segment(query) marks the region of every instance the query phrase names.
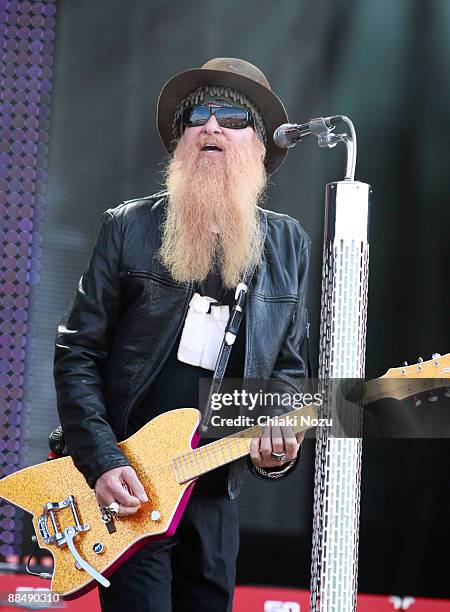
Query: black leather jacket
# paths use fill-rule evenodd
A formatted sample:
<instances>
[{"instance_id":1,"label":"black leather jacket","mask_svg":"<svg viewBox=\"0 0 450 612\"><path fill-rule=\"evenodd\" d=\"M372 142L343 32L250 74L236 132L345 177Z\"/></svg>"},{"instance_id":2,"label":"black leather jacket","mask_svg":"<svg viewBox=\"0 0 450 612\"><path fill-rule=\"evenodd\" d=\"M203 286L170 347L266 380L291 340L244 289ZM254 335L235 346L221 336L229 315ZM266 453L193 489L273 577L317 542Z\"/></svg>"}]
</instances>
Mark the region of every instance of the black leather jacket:
<instances>
[{"instance_id":1,"label":"black leather jacket","mask_svg":"<svg viewBox=\"0 0 450 612\"><path fill-rule=\"evenodd\" d=\"M117 446L126 436L128 418L133 407L154 379L169 353L182 326L192 293L192 283L176 283L154 256L161 243L160 226L166 201L165 192L126 202L103 213L101 227L87 268L80 280L76 294L58 329L54 365L58 410L68 449L77 467L92 488L99 476L107 470L129 464ZM300 379L306 376L306 365L301 353L306 327L305 301L310 239L297 221L286 215L266 210L268 225L263 261L255 274L246 304L246 342L244 378L278 378L297 390ZM243 463L240 459L231 465L228 487L230 499L238 494Z\"/></svg>"}]
</instances>

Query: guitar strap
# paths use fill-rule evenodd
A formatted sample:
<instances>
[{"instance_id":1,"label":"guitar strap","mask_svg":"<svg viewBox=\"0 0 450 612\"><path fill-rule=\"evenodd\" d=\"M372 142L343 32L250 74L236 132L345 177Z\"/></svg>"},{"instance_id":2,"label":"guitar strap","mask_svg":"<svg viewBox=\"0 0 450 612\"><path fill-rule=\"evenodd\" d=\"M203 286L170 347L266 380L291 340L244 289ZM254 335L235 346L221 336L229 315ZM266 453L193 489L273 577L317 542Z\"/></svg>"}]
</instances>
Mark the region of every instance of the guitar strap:
<instances>
[{"instance_id":1,"label":"guitar strap","mask_svg":"<svg viewBox=\"0 0 450 612\"><path fill-rule=\"evenodd\" d=\"M197 432L201 436L207 432L212 411L211 404L211 399L213 394L217 393L220 389L227 365L243 316L247 293L252 281L256 268L256 260L253 264L248 266L245 272L242 280L237 286L235 292L235 298L225 330L224 336L218 356L210 387L206 404ZM265 240L267 232L267 215L263 209L260 209L260 229L262 236L261 245L261 249L264 249Z\"/></svg>"}]
</instances>

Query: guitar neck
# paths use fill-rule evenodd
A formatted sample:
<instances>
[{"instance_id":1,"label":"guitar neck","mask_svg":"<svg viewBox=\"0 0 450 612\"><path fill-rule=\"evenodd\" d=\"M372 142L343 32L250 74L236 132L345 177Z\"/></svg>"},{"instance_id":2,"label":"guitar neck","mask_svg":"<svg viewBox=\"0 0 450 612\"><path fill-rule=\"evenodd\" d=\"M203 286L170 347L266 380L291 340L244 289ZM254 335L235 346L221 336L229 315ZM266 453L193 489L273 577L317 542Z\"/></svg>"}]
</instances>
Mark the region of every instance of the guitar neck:
<instances>
[{"instance_id":1,"label":"guitar neck","mask_svg":"<svg viewBox=\"0 0 450 612\"><path fill-rule=\"evenodd\" d=\"M215 441L172 459L172 464L178 483L186 482L234 461L249 454L252 437L261 437L264 429L263 425L256 425ZM284 414L280 419L287 419L295 434L316 425L310 421L317 418L317 409L315 405L300 408Z\"/></svg>"},{"instance_id":2,"label":"guitar neck","mask_svg":"<svg viewBox=\"0 0 450 612\"><path fill-rule=\"evenodd\" d=\"M407 398L413 395L449 386L449 379L441 378L425 378L419 379L409 378L403 379L382 377L366 382L364 386L363 404L367 405L380 399L389 398L393 398L399 400Z\"/></svg>"}]
</instances>

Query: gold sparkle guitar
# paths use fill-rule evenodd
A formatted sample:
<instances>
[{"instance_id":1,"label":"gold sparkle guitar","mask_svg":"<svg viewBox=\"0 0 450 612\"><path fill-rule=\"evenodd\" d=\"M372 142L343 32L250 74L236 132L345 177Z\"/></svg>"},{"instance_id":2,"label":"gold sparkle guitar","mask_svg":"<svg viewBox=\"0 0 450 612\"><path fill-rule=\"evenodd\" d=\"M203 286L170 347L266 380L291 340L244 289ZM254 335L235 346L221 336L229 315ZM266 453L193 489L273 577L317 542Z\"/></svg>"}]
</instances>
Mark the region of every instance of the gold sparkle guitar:
<instances>
[{"instance_id":1,"label":"gold sparkle guitar","mask_svg":"<svg viewBox=\"0 0 450 612\"><path fill-rule=\"evenodd\" d=\"M205 473L249 454L251 438L255 435L261 436L262 426L258 425L197 448L198 437L196 432L200 417L199 411L193 408L182 408L161 414L119 445L138 475L150 501L142 504L136 514L121 520L99 508L94 491L90 489L81 473L76 469L70 457L64 457L23 469L2 479L0 483L0 496L31 513L38 544L52 553L54 561L51 589L67 599L75 599L100 584L109 586L108 578L126 559L147 542L173 535L198 477ZM364 404L383 397L405 398L430 388L430 379L436 379L433 387L448 386L450 373L450 353L419 364L390 370L382 377L365 384ZM316 425L317 408L314 404L285 414L296 434Z\"/></svg>"},{"instance_id":2,"label":"gold sparkle guitar","mask_svg":"<svg viewBox=\"0 0 450 612\"><path fill-rule=\"evenodd\" d=\"M150 541L173 535L198 477L205 473L249 454L251 438L262 433L262 427L258 425L197 448L198 440L197 429L201 413L195 408L182 408L161 414L119 445L140 479L149 498L133 516L120 520L99 507L94 491L90 488L70 457L63 457L23 469L2 479L0 483L0 496L22 508L33 515L33 524L39 546L50 551L54 559L51 589L67 599L75 599L100 584L109 586L108 576L139 548ZM290 412L290 417L301 416L305 422L293 428L296 433L307 429L309 420L317 417L317 407L313 405Z\"/></svg>"}]
</instances>

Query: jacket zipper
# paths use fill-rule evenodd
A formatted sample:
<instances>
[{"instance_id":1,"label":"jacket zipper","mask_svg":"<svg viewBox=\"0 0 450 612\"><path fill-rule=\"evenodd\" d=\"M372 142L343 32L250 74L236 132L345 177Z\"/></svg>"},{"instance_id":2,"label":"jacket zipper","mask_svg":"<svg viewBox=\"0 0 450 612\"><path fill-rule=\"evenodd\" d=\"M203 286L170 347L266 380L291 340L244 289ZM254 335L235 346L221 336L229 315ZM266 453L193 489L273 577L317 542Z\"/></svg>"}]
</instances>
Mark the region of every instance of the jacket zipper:
<instances>
[{"instance_id":1,"label":"jacket zipper","mask_svg":"<svg viewBox=\"0 0 450 612\"><path fill-rule=\"evenodd\" d=\"M284 296L278 297L262 296L258 294L254 294L255 298L261 301L267 302L270 303L296 303L298 299L294 296Z\"/></svg>"},{"instance_id":2,"label":"jacket zipper","mask_svg":"<svg viewBox=\"0 0 450 612\"><path fill-rule=\"evenodd\" d=\"M154 281L158 283L166 286L179 288L179 285L161 277L156 274L147 271L141 270L136 270L130 271L128 270L123 272L119 273L119 277L138 278L150 278L154 280Z\"/></svg>"},{"instance_id":3,"label":"jacket zipper","mask_svg":"<svg viewBox=\"0 0 450 612\"><path fill-rule=\"evenodd\" d=\"M125 438L126 434L128 419L130 413L133 407L140 398L145 392L161 370L169 355L174 345L181 327L185 319L186 314L192 294L192 284L190 281L189 286L189 290L183 312L169 347L164 357L161 361L158 367L150 378L145 382L131 399L124 409L124 414L122 420L122 424L121 439Z\"/></svg>"}]
</instances>

